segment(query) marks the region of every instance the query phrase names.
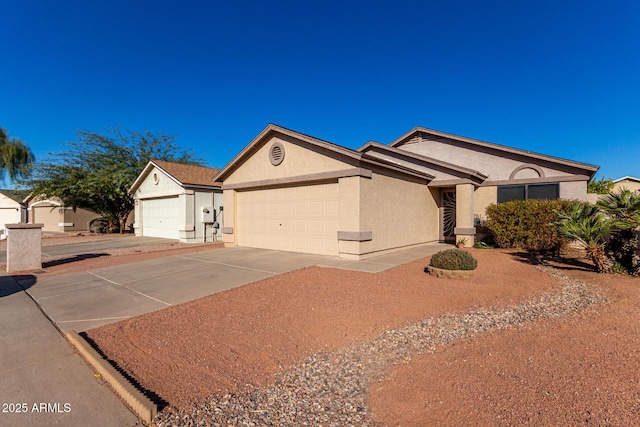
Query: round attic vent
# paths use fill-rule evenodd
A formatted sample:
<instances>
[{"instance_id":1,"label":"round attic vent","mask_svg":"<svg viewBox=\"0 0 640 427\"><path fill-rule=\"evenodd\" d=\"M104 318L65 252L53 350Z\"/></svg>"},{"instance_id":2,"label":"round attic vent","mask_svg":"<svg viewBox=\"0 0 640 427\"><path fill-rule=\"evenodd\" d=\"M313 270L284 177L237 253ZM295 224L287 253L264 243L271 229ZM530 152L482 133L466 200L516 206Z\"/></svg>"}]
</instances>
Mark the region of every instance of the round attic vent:
<instances>
[{"instance_id":1,"label":"round attic vent","mask_svg":"<svg viewBox=\"0 0 640 427\"><path fill-rule=\"evenodd\" d=\"M275 142L271 147L269 151L269 155L271 163L275 166L279 165L283 161L285 154L284 147L281 143L277 142Z\"/></svg>"},{"instance_id":2,"label":"round attic vent","mask_svg":"<svg viewBox=\"0 0 640 427\"><path fill-rule=\"evenodd\" d=\"M157 185L159 181L159 177L157 173L154 173L153 176L153 181L155 185Z\"/></svg>"}]
</instances>

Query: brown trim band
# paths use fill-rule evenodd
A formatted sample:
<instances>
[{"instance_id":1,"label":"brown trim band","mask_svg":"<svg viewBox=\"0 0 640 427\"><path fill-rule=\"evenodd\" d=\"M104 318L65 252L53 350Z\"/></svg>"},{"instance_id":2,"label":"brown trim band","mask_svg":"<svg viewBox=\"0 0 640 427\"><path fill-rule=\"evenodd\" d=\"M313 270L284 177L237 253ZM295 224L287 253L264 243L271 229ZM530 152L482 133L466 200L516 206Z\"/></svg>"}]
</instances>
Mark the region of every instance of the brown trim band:
<instances>
[{"instance_id":1,"label":"brown trim band","mask_svg":"<svg viewBox=\"0 0 640 427\"><path fill-rule=\"evenodd\" d=\"M357 232L351 231L338 231L337 233L339 241L372 241L372 231L361 231Z\"/></svg>"},{"instance_id":2,"label":"brown trim band","mask_svg":"<svg viewBox=\"0 0 640 427\"><path fill-rule=\"evenodd\" d=\"M234 231L233 227L222 227L221 232L224 234L233 234L234 232Z\"/></svg>"},{"instance_id":3,"label":"brown trim band","mask_svg":"<svg viewBox=\"0 0 640 427\"><path fill-rule=\"evenodd\" d=\"M476 230L475 227L467 228L459 227L455 227L454 230L454 234L459 235L474 235L476 234Z\"/></svg>"},{"instance_id":4,"label":"brown trim band","mask_svg":"<svg viewBox=\"0 0 640 427\"><path fill-rule=\"evenodd\" d=\"M476 186L481 186L485 184L480 184L475 182L470 179L465 178L463 179L453 179L438 181L433 181L428 184L428 187L449 187L457 185L466 184L472 184Z\"/></svg>"},{"instance_id":5,"label":"brown trim band","mask_svg":"<svg viewBox=\"0 0 640 427\"><path fill-rule=\"evenodd\" d=\"M515 184L538 183L554 183L582 181L587 181L591 178L585 175L574 175L570 176L553 176L542 178L537 178L520 179L508 180L486 181L479 186L486 186L509 185Z\"/></svg>"},{"instance_id":6,"label":"brown trim band","mask_svg":"<svg viewBox=\"0 0 640 427\"><path fill-rule=\"evenodd\" d=\"M278 185L294 184L306 182L332 180L348 177L358 176L366 178L372 178L372 170L361 168L351 168L353 169L348 169L329 172L295 176L284 178L271 179L255 181L224 185L222 187L223 190L236 190L257 187L262 187Z\"/></svg>"}]
</instances>

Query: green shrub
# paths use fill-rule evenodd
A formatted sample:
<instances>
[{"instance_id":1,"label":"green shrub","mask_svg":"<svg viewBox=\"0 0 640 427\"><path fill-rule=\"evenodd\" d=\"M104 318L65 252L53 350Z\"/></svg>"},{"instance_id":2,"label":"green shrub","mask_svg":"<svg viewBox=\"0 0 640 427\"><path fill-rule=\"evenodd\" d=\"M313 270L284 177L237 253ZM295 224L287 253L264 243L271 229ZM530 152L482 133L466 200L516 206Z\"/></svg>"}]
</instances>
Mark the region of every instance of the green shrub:
<instances>
[{"instance_id":1,"label":"green shrub","mask_svg":"<svg viewBox=\"0 0 640 427\"><path fill-rule=\"evenodd\" d=\"M476 241L473 245L473 248L480 249L492 249L495 247L493 246L481 241L477 242Z\"/></svg>"},{"instance_id":2,"label":"green shrub","mask_svg":"<svg viewBox=\"0 0 640 427\"><path fill-rule=\"evenodd\" d=\"M477 266L477 261L468 251L453 249L448 249L437 253L432 256L430 263L431 266L436 268L448 270L475 270Z\"/></svg>"},{"instance_id":3,"label":"green shrub","mask_svg":"<svg viewBox=\"0 0 640 427\"><path fill-rule=\"evenodd\" d=\"M497 245L504 248L517 248L534 251L554 250L558 251L563 242L562 237L558 234L555 223L559 218L557 212L567 212L574 201L560 199L556 200L544 200L531 199L524 201L512 201L488 206L486 211L487 219L487 225L493 236Z\"/></svg>"}]
</instances>

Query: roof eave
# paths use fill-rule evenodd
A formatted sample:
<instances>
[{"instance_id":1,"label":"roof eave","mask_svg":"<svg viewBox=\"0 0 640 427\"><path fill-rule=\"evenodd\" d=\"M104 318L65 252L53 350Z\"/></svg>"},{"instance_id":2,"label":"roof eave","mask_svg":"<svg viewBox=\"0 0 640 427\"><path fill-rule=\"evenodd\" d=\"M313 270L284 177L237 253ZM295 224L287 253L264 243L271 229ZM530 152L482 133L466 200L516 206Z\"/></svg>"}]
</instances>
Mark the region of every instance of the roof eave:
<instances>
[{"instance_id":1,"label":"roof eave","mask_svg":"<svg viewBox=\"0 0 640 427\"><path fill-rule=\"evenodd\" d=\"M428 163L454 171L463 175L465 175L473 180L477 180L481 182L487 179L489 177L479 171L459 166L446 162L428 157L415 153L388 146L372 141L371 141L357 150L365 152L372 148L376 148L417 160Z\"/></svg>"},{"instance_id":2,"label":"roof eave","mask_svg":"<svg viewBox=\"0 0 640 427\"><path fill-rule=\"evenodd\" d=\"M243 159L250 155L263 139L267 137L272 131L310 144L319 147L347 156L356 160L360 160L362 154L353 150L298 132L273 124L269 124L226 165L221 170L214 178L215 181L223 182L239 165Z\"/></svg>"},{"instance_id":3,"label":"roof eave","mask_svg":"<svg viewBox=\"0 0 640 427\"><path fill-rule=\"evenodd\" d=\"M506 146L466 137L417 126L413 129L390 143L389 146L395 148L402 143L405 139L418 132L426 133L467 143L473 145L480 146L514 154L522 155L563 165L580 169L587 172L591 178L598 170L600 166L575 161L534 152Z\"/></svg>"}]
</instances>

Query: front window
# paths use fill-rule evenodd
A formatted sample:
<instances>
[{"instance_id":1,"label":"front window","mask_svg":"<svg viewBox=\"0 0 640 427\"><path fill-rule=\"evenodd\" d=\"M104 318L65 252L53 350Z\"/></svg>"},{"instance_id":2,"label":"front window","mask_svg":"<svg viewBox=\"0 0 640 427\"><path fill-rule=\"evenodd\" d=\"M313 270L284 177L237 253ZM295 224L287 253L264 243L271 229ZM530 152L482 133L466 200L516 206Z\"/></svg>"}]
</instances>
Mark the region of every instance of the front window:
<instances>
[{"instance_id":1,"label":"front window","mask_svg":"<svg viewBox=\"0 0 640 427\"><path fill-rule=\"evenodd\" d=\"M498 187L497 199L498 203L502 203L514 200L541 199L554 200L559 198L559 183L551 183L549 184L534 184L514 185L502 186Z\"/></svg>"}]
</instances>

